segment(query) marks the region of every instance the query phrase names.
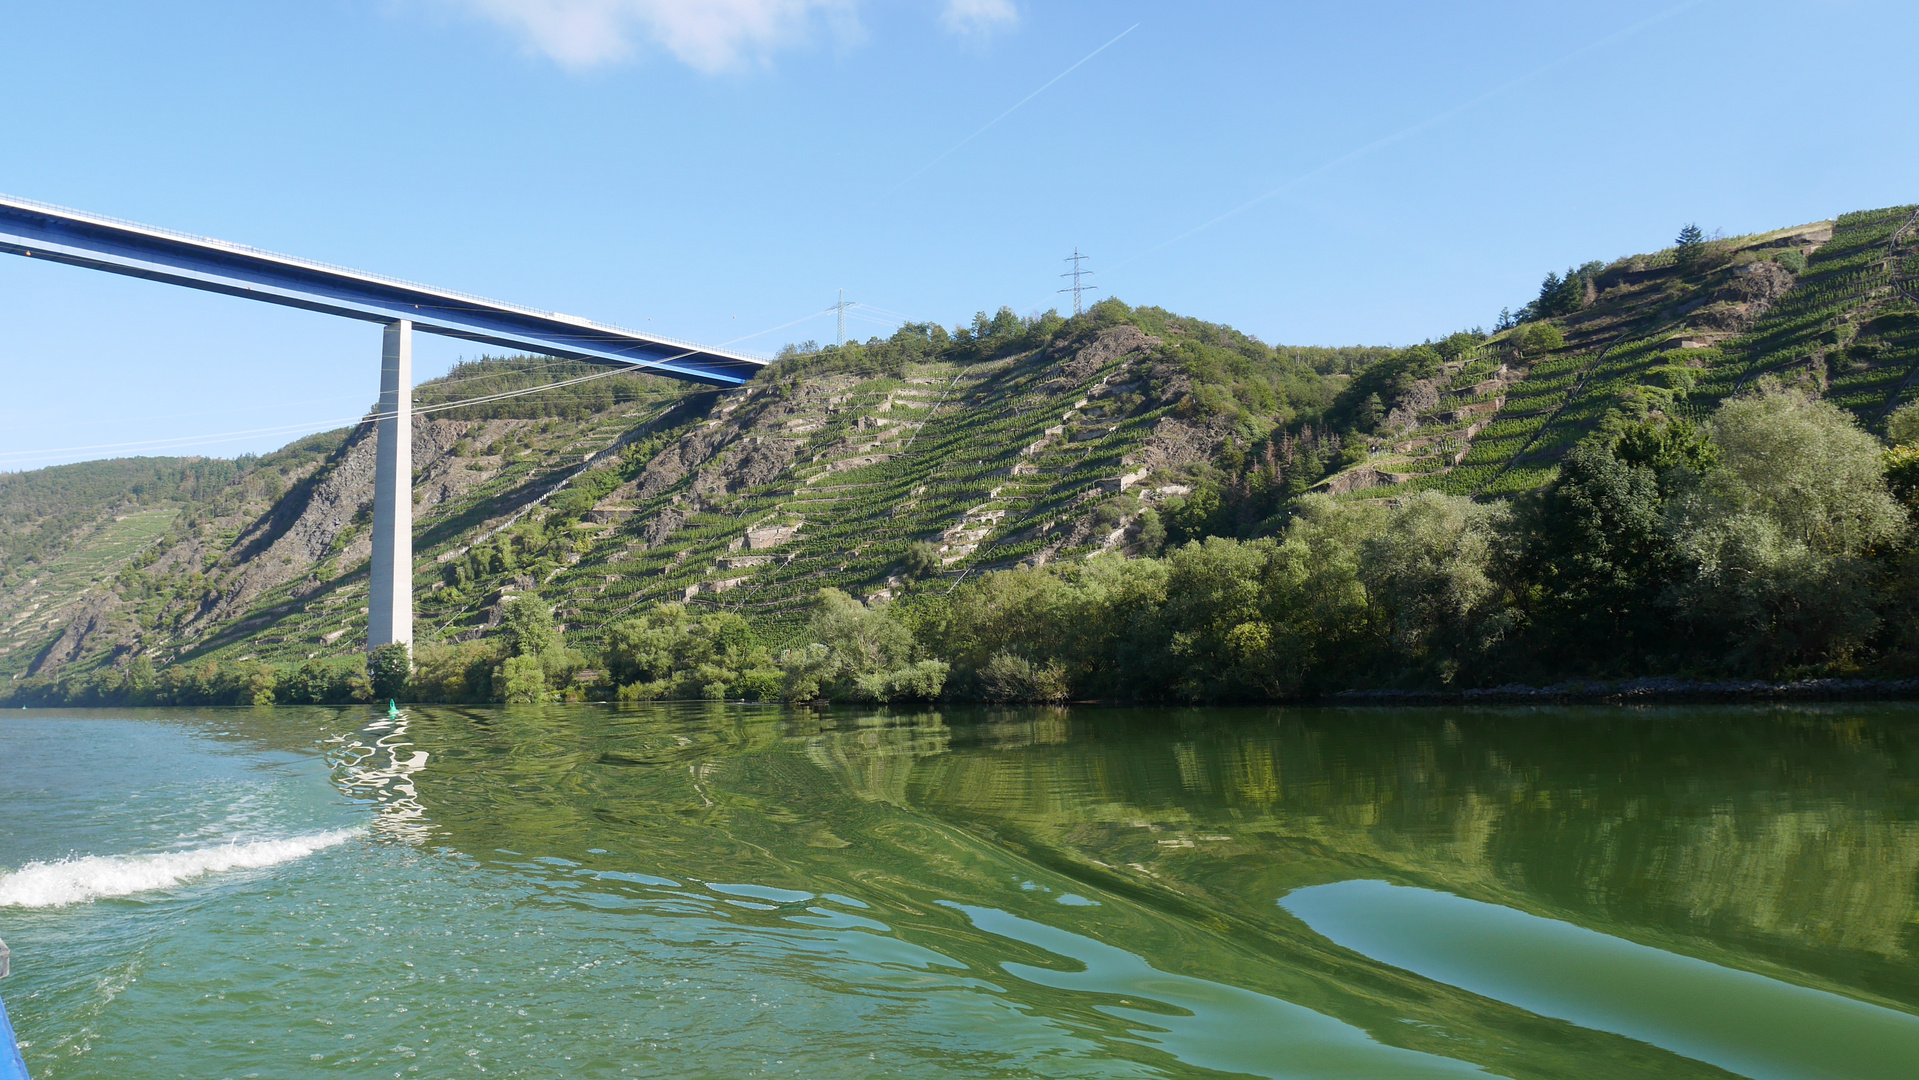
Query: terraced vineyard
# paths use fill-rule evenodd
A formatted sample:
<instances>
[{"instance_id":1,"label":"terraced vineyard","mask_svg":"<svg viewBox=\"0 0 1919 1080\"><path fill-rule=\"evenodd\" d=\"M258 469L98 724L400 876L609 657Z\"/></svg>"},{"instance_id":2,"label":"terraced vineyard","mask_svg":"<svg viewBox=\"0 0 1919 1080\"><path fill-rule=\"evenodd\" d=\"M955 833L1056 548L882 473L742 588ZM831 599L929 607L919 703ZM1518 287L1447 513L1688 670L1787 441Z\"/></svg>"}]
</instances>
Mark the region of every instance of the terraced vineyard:
<instances>
[{"instance_id":1,"label":"terraced vineyard","mask_svg":"<svg viewBox=\"0 0 1919 1080\"><path fill-rule=\"evenodd\" d=\"M1563 453L1596 430L1658 410L1698 416L1761 378L1798 384L1844 405L1871 427L1919 392L1919 209L1901 207L1580 268L1540 295L1572 299L1497 335L1463 333L1407 350L1273 348L1224 327L1124 304L1074 320L979 317L972 330L912 326L889 342L796 356L742 390L721 394L635 376L591 382L563 401L524 397L485 415L435 414L415 426L416 635L422 641L471 641L498 628L506 599L532 591L553 604L574 645L594 646L617 620L663 602L745 615L768 646L796 643L807 604L829 585L873 601L936 594L989 569L1140 550L1150 526L1160 538L1265 534L1284 525L1291 498L1312 485L1344 498L1387 499L1426 489L1497 499L1549 482ZM225 464L221 481L171 507L54 531L89 538L67 550L42 539L0 597L0 672L16 675L150 659L297 662L363 651L373 443L365 429L316 436L253 462ZM456 378L420 387L421 400L457 400L480 382L532 386L571 374L560 361L482 360ZM67 519L17 512L22 537Z\"/></svg>"},{"instance_id":2,"label":"terraced vineyard","mask_svg":"<svg viewBox=\"0 0 1919 1080\"><path fill-rule=\"evenodd\" d=\"M941 565L935 580L954 580L985 567L1064 557L1121 542L1125 522L1097 535L1085 523L1083 503L1144 478L1125 475L1130 455L1147 440L1166 408L1131 409L1120 400L1140 387L1127 373L1145 358L1152 339L1128 327L1104 337L1103 362L1063 364L1054 356L1030 353L973 364L911 364L899 378L828 378L784 397L765 387L743 391L695 429L725 449L671 485L647 469L597 506L580 531L590 537L590 553L554 573L542 590L576 626L599 627L644 604L666 601L742 612L769 629L793 625L819 587L834 586L868 597L889 597L913 584L904 571L906 548L917 541L934 545ZM790 458L792 464L758 483L752 464Z\"/></svg>"},{"instance_id":3,"label":"terraced vineyard","mask_svg":"<svg viewBox=\"0 0 1919 1080\"><path fill-rule=\"evenodd\" d=\"M1359 482L1335 476L1330 487L1373 499L1428 488L1492 498L1532 489L1552 479L1560 456L1611 417L1635 418L1654 408L1702 416L1724 398L1764 377L1805 386L1854 412L1866 426L1878 428L1897 405L1919 398L1919 210L1909 206L1845 215L1835 220L1718 243L1698 267L1681 267L1671 251L1619 261L1597 272L1597 295L1587 307L1564 319L1565 347L1531 358L1520 356L1513 331L1494 336L1449 372L1436 406L1421 412L1414 428L1379 440Z\"/></svg>"},{"instance_id":4,"label":"terraced vineyard","mask_svg":"<svg viewBox=\"0 0 1919 1080\"><path fill-rule=\"evenodd\" d=\"M590 645L619 618L664 601L749 615L770 641L796 633L806 605L827 585L871 599L945 588L984 569L1073 557L1130 543L1137 510L1180 488L1176 465L1208 458L1226 429L1185 423L1172 415L1183 394L1157 395L1148 372L1163 359L1158 340L1129 324L1017 346L938 352L879 375L827 370L722 394L649 381L580 416L421 419L415 431L416 638L456 642L489 633L509 598L533 590L555 606L576 644ZM363 651L373 439L364 430L331 436L325 460L263 458L242 484L175 523L142 517L148 549L137 572L126 572L127 551L95 546L58 579L93 584L95 607L84 625L23 604L37 657L58 637L57 661L84 666L132 649L164 662L232 659L290 663ZM1127 490L1129 514L1100 517L1095 506ZM909 570L908 548L930 544L932 563Z\"/></svg>"},{"instance_id":5,"label":"terraced vineyard","mask_svg":"<svg viewBox=\"0 0 1919 1080\"><path fill-rule=\"evenodd\" d=\"M171 507L125 513L104 521L29 578L0 594L0 609L9 613L0 625L0 674L10 675L26 669L57 638L85 605L90 590L114 575L160 538L180 511Z\"/></svg>"}]
</instances>

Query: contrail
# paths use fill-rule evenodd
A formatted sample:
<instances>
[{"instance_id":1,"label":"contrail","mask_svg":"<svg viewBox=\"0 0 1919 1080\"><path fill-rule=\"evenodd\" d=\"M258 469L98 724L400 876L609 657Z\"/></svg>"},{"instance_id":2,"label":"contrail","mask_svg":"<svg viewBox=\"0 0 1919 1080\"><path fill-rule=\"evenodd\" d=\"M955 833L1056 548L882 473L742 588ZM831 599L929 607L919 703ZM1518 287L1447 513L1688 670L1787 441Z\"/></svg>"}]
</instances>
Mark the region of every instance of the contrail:
<instances>
[{"instance_id":1,"label":"contrail","mask_svg":"<svg viewBox=\"0 0 1919 1080\"><path fill-rule=\"evenodd\" d=\"M1579 57L1629 36L1706 0L1686 0L1684 2L1590 43L1559 58L1462 103L1399 131L1376 140L1290 179L1276 187L1171 238L1112 265L1111 269L1116 269L1181 241L1240 214L1304 182L1445 121L1486 101L1505 93Z\"/></svg>"},{"instance_id":2,"label":"contrail","mask_svg":"<svg viewBox=\"0 0 1919 1080\"><path fill-rule=\"evenodd\" d=\"M1135 23L1063 71L1018 102L896 184L879 197L885 199L916 178L1038 96L1053 85L1137 28L1140 23Z\"/></svg>"}]
</instances>

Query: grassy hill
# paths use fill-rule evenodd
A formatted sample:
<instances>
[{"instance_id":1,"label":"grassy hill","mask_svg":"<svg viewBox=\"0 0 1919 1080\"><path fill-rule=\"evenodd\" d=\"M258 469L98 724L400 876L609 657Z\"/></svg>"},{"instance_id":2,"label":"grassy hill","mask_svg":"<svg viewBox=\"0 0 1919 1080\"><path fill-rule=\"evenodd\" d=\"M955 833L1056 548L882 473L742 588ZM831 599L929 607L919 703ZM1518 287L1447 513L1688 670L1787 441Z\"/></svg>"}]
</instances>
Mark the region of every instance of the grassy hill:
<instances>
[{"instance_id":1,"label":"grassy hill","mask_svg":"<svg viewBox=\"0 0 1919 1080\"><path fill-rule=\"evenodd\" d=\"M1411 406L1398 425L1379 423L1367 432L1375 453L1346 485L1412 490L1434 488L1461 495L1498 496L1536 488L1551 478L1563 453L1601 426L1657 410L1690 416L1706 414L1721 400L1766 378L1800 385L1846 408L1879 433L1893 408L1914 398L1919 350L1919 232L1915 231L1916 208L1909 206L1854 214L1775 232L1702 243L1691 253L1674 249L1578 268L1559 279L1562 306L1554 311L1544 289L1532 313L1548 316L1564 341L1558 348L1530 346L1526 339L1535 323L1505 329L1452 362L1402 386Z\"/></svg>"},{"instance_id":2,"label":"grassy hill","mask_svg":"<svg viewBox=\"0 0 1919 1080\"><path fill-rule=\"evenodd\" d=\"M633 374L417 420L414 440L417 633L422 642L471 640L499 625L503 600L534 590L554 605L577 641L590 646L610 621L662 601L743 613L777 636L797 632L803 606L825 585L870 598L945 588L981 570L1133 546L1143 510L1178 493L1228 442L1249 443L1325 408L1348 372L1387 350L1274 349L1227 328L1111 302L1076 320L981 317L972 328L909 327L889 339L785 359L745 389L724 395ZM247 463L215 495L189 503L133 561L101 566L82 618L25 624L30 631L0 662L11 675L74 672L144 654L159 664L207 658L291 663L363 652L373 443L365 427L316 437ZM533 357L471 364L419 389L424 403L575 376L574 366Z\"/></svg>"},{"instance_id":3,"label":"grassy hill","mask_svg":"<svg viewBox=\"0 0 1919 1080\"><path fill-rule=\"evenodd\" d=\"M1273 535L1309 490L1351 501L1397 500L1427 490L1496 500L1544 486L1581 439L1652 416L1703 417L1724 398L1762 383L1804 386L1879 431L1894 407L1919 395L1916 210L1901 206L1742 238L1708 239L1548 276L1536 298L1492 333L1463 330L1408 349L1274 347L1226 327L1110 300L1075 319L979 315L967 328L911 324L890 338L784 357L746 388L721 394L631 373L418 419L414 438L417 637L422 644L469 642L499 632L511 598L535 594L553 607L571 645L595 649L615 622L669 604L742 616L769 648L800 643L808 606L825 586L871 601L941 597L995 569L1074 563L1100 551L1135 556L1201 537ZM70 466L1 478L0 675L54 677L133 662L266 662L286 667L363 653L374 446L367 427L310 437L268 456L221 463L151 459ZM421 403L448 402L567 379L592 370L568 361L486 358L418 389Z\"/></svg>"}]
</instances>

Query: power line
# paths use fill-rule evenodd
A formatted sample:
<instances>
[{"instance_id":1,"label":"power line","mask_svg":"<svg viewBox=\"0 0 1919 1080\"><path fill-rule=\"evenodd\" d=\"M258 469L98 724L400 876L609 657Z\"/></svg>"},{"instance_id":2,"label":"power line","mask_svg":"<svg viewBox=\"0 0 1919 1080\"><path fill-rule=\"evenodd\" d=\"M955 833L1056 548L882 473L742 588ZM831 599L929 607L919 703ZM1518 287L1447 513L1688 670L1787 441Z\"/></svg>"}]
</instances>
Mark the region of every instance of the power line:
<instances>
[{"instance_id":1,"label":"power line","mask_svg":"<svg viewBox=\"0 0 1919 1080\"><path fill-rule=\"evenodd\" d=\"M1068 288L1058 289L1058 293L1070 292L1073 296L1075 317L1083 314L1082 291L1095 291L1097 286L1083 284L1082 277L1093 275L1093 271L1083 269L1080 263L1088 257L1081 254L1075 246L1074 255L1064 260L1073 264L1072 270L1059 276L1072 278L1072 285Z\"/></svg>"}]
</instances>

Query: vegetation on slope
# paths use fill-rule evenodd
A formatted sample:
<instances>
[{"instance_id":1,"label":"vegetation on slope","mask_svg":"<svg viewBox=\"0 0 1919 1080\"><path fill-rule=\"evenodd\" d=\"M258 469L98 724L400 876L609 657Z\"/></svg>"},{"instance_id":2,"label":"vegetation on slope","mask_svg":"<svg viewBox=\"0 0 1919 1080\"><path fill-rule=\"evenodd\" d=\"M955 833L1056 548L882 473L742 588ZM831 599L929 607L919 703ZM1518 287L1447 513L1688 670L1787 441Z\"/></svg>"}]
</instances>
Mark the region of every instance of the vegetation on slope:
<instances>
[{"instance_id":1,"label":"vegetation on slope","mask_svg":"<svg viewBox=\"0 0 1919 1080\"><path fill-rule=\"evenodd\" d=\"M239 465L231 483L187 503L168 531L64 624L20 623L45 644L0 652L21 701L136 695L169 701L348 700L387 690L446 700L532 700L550 696L1050 700L1086 696L1243 700L1359 686L1462 686L1578 675L1894 672L1907 668L1907 519L1919 451L1879 446L1919 367L1910 207L1726 241L1687 229L1672 250L1552 273L1517 315L1400 350L1275 348L1229 328L1108 300L1076 319L979 314L969 326L908 325L888 339L787 351L750 386L726 395L539 358L484 358L419 391L428 406L560 383L564 386L425 415L415 439L418 643L412 680L362 660L371 442L360 429ZM1809 531L1801 498L1833 475L1862 503L1818 503L1817 513L1858 517L1846 530Z\"/></svg>"},{"instance_id":2,"label":"vegetation on slope","mask_svg":"<svg viewBox=\"0 0 1919 1080\"><path fill-rule=\"evenodd\" d=\"M138 457L68 464L24 472L0 474L0 588L9 587L60 554L105 517L145 508L183 505L209 497L231 485L250 463L246 460Z\"/></svg>"}]
</instances>

